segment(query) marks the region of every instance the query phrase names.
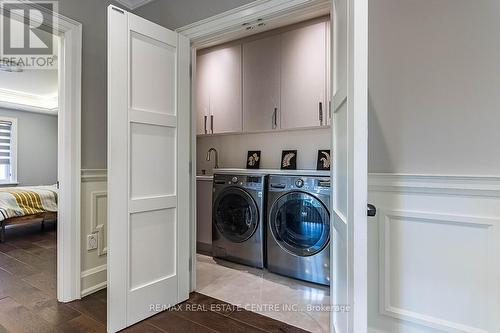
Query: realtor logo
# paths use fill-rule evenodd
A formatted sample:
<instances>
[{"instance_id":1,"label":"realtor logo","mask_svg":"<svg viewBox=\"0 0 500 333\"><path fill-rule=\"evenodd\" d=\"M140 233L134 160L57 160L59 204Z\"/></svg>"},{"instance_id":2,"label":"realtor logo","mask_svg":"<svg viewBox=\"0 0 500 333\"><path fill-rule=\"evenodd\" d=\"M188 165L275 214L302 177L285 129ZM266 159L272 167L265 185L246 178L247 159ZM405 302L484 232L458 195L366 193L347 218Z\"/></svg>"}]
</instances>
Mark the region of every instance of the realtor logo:
<instances>
[{"instance_id":1,"label":"realtor logo","mask_svg":"<svg viewBox=\"0 0 500 333\"><path fill-rule=\"evenodd\" d=\"M57 27L56 16L52 15L58 11L58 1L27 1L0 0L1 22L1 33L0 66L11 66L19 68L41 68L52 69L57 66L55 65L56 56L54 50L54 41L56 37L54 33Z\"/></svg>"}]
</instances>

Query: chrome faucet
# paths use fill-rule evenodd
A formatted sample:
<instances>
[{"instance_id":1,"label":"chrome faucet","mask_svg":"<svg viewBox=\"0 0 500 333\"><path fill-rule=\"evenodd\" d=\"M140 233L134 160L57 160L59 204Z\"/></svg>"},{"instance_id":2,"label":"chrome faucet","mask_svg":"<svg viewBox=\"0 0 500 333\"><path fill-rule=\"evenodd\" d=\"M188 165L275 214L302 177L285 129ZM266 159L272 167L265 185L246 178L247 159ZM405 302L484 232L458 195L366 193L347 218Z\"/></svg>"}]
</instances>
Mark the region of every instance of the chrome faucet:
<instances>
[{"instance_id":1,"label":"chrome faucet","mask_svg":"<svg viewBox=\"0 0 500 333\"><path fill-rule=\"evenodd\" d=\"M211 152L213 151L215 154L215 164L214 168L217 169L219 168L218 161L218 151L214 148L210 148L207 153L207 155L206 160L209 161L211 160Z\"/></svg>"}]
</instances>

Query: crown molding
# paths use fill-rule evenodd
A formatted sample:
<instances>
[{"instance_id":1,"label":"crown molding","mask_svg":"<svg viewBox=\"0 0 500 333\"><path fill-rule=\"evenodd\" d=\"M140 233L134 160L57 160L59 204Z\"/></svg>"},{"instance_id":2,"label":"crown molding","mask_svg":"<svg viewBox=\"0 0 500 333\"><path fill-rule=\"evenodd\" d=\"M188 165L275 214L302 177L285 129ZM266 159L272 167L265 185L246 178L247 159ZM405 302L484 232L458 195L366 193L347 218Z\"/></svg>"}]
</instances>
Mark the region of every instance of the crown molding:
<instances>
[{"instance_id":1,"label":"crown molding","mask_svg":"<svg viewBox=\"0 0 500 333\"><path fill-rule=\"evenodd\" d=\"M154 0L140 0L136 1L126 0L116 0L116 1L130 10L134 10L151 2L156 1Z\"/></svg>"},{"instance_id":2,"label":"crown molding","mask_svg":"<svg viewBox=\"0 0 500 333\"><path fill-rule=\"evenodd\" d=\"M330 13L331 5L331 0L257 0L250 3L230 10L203 20L176 29L176 31L190 39L193 45L197 47L205 47L232 40L238 39L246 36L280 27L284 25L288 25ZM260 20L266 24L263 29L247 31L248 24Z\"/></svg>"}]
</instances>

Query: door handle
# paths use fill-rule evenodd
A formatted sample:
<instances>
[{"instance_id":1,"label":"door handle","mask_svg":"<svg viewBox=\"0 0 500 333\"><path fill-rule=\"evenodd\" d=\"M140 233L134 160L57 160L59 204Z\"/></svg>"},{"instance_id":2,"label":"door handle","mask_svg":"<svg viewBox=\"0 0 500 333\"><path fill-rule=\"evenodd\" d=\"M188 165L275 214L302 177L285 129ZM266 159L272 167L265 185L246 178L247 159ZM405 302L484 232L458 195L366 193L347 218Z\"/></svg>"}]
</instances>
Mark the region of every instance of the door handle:
<instances>
[{"instance_id":1,"label":"door handle","mask_svg":"<svg viewBox=\"0 0 500 333\"><path fill-rule=\"evenodd\" d=\"M206 114L204 117L204 133L207 134L207 123L208 117Z\"/></svg>"},{"instance_id":2,"label":"door handle","mask_svg":"<svg viewBox=\"0 0 500 333\"><path fill-rule=\"evenodd\" d=\"M214 115L209 116L211 117L211 132L213 135L214 131Z\"/></svg>"},{"instance_id":3,"label":"door handle","mask_svg":"<svg viewBox=\"0 0 500 333\"><path fill-rule=\"evenodd\" d=\"M284 184L271 184L270 186L271 188L284 189L286 188L286 185Z\"/></svg>"},{"instance_id":4,"label":"door handle","mask_svg":"<svg viewBox=\"0 0 500 333\"><path fill-rule=\"evenodd\" d=\"M376 208L375 206L371 204L367 204L367 216L370 217L375 217L377 212Z\"/></svg>"},{"instance_id":5,"label":"door handle","mask_svg":"<svg viewBox=\"0 0 500 333\"><path fill-rule=\"evenodd\" d=\"M321 102L319 102L319 116L320 126L323 126L323 103Z\"/></svg>"}]
</instances>

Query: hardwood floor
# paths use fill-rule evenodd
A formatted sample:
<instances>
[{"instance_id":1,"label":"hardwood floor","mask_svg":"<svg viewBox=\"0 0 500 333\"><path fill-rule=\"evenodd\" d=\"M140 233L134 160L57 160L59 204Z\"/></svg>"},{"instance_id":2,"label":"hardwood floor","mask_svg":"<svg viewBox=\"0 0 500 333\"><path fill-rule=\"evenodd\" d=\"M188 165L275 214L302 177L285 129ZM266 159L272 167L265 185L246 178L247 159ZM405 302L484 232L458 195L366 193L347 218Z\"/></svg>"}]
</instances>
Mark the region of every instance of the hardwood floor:
<instances>
[{"instance_id":1,"label":"hardwood floor","mask_svg":"<svg viewBox=\"0 0 500 333\"><path fill-rule=\"evenodd\" d=\"M0 332L26 333L37 332L106 332L106 290L102 290L78 301L63 304L56 301L56 236L55 223L46 222L45 231L42 232L39 224L24 225L7 229L5 243L0 243ZM186 333L209 332L234 333L280 332L301 333L306 331L258 314L240 309L219 300L197 293L192 293L189 300L170 310L164 311L122 332Z\"/></svg>"}]
</instances>

